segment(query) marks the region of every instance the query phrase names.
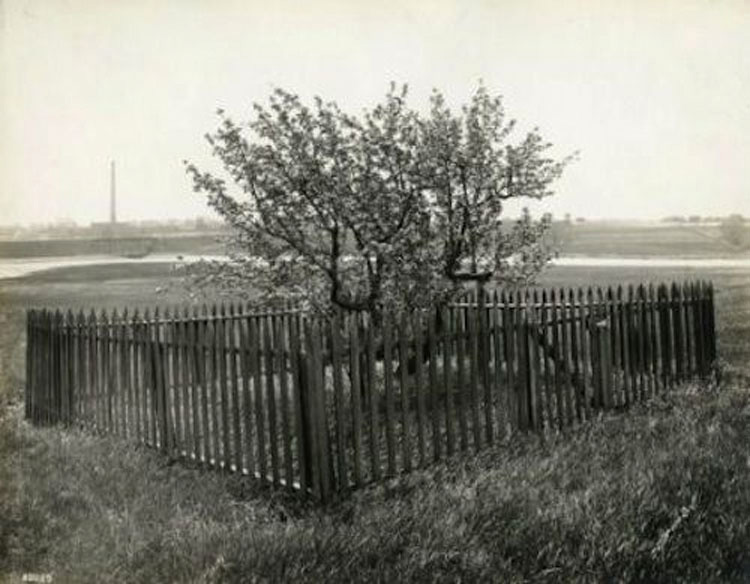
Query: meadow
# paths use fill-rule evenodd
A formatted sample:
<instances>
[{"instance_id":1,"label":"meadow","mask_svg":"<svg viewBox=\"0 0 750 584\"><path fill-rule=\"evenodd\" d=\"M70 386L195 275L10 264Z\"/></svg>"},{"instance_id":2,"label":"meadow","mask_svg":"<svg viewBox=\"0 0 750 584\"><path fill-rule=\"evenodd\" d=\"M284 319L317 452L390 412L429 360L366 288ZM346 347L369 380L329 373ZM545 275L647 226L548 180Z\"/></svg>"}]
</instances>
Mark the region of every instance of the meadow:
<instances>
[{"instance_id":1,"label":"meadow","mask_svg":"<svg viewBox=\"0 0 750 584\"><path fill-rule=\"evenodd\" d=\"M746 270L552 268L541 277L541 286L606 285L710 278L715 285L723 384L687 385L623 415L606 415L563 436L518 438L468 459L457 459L364 490L326 508L318 508L285 493L271 493L241 478L194 469L111 438L93 437L75 430L34 429L22 420L24 309L36 306L82 308L169 305L186 299L168 265L150 264L141 266L90 266L50 271L0 283L0 563L0 581L26 573L51 573L60 582L369 581L415 581L597 582L601 581L706 582L744 581L750 569L750 464L746 451L750 433L750 367L750 272Z\"/></svg>"},{"instance_id":2,"label":"meadow","mask_svg":"<svg viewBox=\"0 0 750 584\"><path fill-rule=\"evenodd\" d=\"M676 224L642 223L619 221L592 221L583 223L574 223L564 231L565 235L560 242L562 254L569 255L643 257L729 257L748 256L748 248L738 248L725 241L717 224ZM745 224L745 241L750 241L750 224Z\"/></svg>"}]
</instances>

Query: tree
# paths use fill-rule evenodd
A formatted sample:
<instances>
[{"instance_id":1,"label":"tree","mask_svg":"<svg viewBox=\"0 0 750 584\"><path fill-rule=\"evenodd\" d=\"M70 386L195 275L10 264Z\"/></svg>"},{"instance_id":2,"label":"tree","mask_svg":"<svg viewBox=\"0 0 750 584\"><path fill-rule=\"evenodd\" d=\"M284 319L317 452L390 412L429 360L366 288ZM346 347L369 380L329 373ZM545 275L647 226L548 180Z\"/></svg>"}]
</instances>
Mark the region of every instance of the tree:
<instances>
[{"instance_id":1,"label":"tree","mask_svg":"<svg viewBox=\"0 0 750 584\"><path fill-rule=\"evenodd\" d=\"M226 180L186 163L196 191L207 194L209 204L234 228L231 261L203 268L208 277L234 287L251 284L267 298L288 297L302 299L321 311L334 307L378 315L382 305L411 308L448 300L461 291L465 282L529 281L551 257L543 238L550 225L549 215L535 221L527 210L508 228L501 219L505 202L512 199L539 199L552 194L551 186L572 157L556 161L546 155L551 145L543 141L537 128L529 132L516 144L507 143L516 123L506 120L500 97L491 97L482 84L459 114L450 111L441 92L432 92L430 113L424 117L406 105L407 89L392 85L383 102L358 117L342 112L336 104L316 98L309 108L296 95L277 88L266 106L254 104L254 118L241 127L219 110L221 125L206 137L236 189L231 194Z\"/></svg>"},{"instance_id":2,"label":"tree","mask_svg":"<svg viewBox=\"0 0 750 584\"><path fill-rule=\"evenodd\" d=\"M722 236L725 241L731 245L740 248L744 247L748 241L748 233L745 224L745 220L743 216L739 214L732 214L722 221L719 228Z\"/></svg>"}]
</instances>

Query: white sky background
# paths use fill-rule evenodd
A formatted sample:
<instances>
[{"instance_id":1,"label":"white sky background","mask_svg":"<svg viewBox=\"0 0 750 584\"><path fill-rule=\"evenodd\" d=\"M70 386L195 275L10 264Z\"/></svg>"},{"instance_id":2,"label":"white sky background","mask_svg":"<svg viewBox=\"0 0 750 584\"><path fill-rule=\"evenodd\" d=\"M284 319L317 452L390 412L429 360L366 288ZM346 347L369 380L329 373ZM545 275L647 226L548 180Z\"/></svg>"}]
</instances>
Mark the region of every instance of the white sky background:
<instances>
[{"instance_id":1,"label":"white sky background","mask_svg":"<svg viewBox=\"0 0 750 584\"><path fill-rule=\"evenodd\" d=\"M264 101L276 85L298 93L306 99L317 94L355 113L383 97L391 80L410 84L412 106L424 107L432 87L440 88L456 107L468 98L481 78L491 92L503 94L507 112L525 129L537 124L560 156L580 149L580 159L566 171L555 196L536 208L589 217L656 218L671 214L720 215L735 212L750 214L750 2L744 0L512 1L329 0L324 2L197 0L0 0L0 223L43 222L69 217L81 223L108 219L109 159L117 160L119 219L188 218L208 213L202 196L193 193L181 161L186 158L210 170L210 151L202 136L217 126L216 107L222 107L237 121L248 119L252 101Z\"/></svg>"}]
</instances>

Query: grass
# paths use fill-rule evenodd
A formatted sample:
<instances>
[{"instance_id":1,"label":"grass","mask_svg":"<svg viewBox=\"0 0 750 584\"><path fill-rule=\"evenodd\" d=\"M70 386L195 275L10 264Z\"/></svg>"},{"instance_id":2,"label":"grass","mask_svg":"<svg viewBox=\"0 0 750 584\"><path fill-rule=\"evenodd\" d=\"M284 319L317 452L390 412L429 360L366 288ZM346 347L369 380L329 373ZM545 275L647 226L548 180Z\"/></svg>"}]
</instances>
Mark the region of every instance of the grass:
<instances>
[{"instance_id":1,"label":"grass","mask_svg":"<svg viewBox=\"0 0 750 584\"><path fill-rule=\"evenodd\" d=\"M740 249L728 243L723 239L718 225L676 225L642 224L622 222L594 222L571 225L562 246L562 254L571 255L651 257L657 256L668 257L728 257L747 256L747 249ZM745 227L750 233L750 226Z\"/></svg>"},{"instance_id":2,"label":"grass","mask_svg":"<svg viewBox=\"0 0 750 584\"><path fill-rule=\"evenodd\" d=\"M720 350L730 374L722 389L689 385L626 414L601 417L558 440L542 443L532 437L516 440L510 448L489 449L475 457L440 465L366 489L323 510L282 493L265 491L246 480L174 464L155 453L106 438L52 428L33 428L22 421L23 308L31 305L94 306L153 305L155 300L176 301L177 296L156 296L154 290L169 283L169 273L121 274L91 268L53 281L33 277L0 284L0 397L5 403L0 415L0 581L12 574L51 572L59 582L370 581L417 581L598 582L708 582L743 581L750 570L750 463L750 401L745 364L750 353L750 274L746 271L700 271L716 283ZM688 271L553 268L541 283L556 286L587 282L601 284L696 277Z\"/></svg>"},{"instance_id":3,"label":"grass","mask_svg":"<svg viewBox=\"0 0 750 584\"><path fill-rule=\"evenodd\" d=\"M153 452L139 450L110 439L54 429L34 429L17 421L17 413L5 414L0 429L5 453L3 491L4 570L19 572L52 572L59 581L185 582L190 581L400 581L404 580L589 581L716 582L740 575L750 542L750 475L746 446L750 431L750 395L741 387L710 391L688 388L635 410L629 415L599 419L560 442L542 444L532 438L520 440L512 448L490 450L477 457L416 473L364 491L328 509L316 509L277 494L264 496L240 479L173 466Z\"/></svg>"},{"instance_id":4,"label":"grass","mask_svg":"<svg viewBox=\"0 0 750 584\"><path fill-rule=\"evenodd\" d=\"M106 237L96 238L40 240L0 240L0 258L50 257L110 253L121 254L148 250L154 253L216 253L224 247L216 241L222 237L220 233L206 233L202 234L180 234L175 236L165 235L143 235L137 234L123 239L113 245Z\"/></svg>"}]
</instances>

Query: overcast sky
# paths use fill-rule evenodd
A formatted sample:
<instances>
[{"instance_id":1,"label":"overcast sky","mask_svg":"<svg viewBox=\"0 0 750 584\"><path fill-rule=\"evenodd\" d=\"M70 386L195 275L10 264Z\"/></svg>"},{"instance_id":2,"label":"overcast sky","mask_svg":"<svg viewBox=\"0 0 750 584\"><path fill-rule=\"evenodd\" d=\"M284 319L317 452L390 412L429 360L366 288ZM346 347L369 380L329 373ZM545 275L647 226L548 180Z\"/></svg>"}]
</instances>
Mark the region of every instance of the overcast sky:
<instances>
[{"instance_id":1,"label":"overcast sky","mask_svg":"<svg viewBox=\"0 0 750 584\"><path fill-rule=\"evenodd\" d=\"M441 88L455 106L467 99L481 78L491 92L503 95L508 114L526 128L537 125L560 156L580 149L580 158L558 183L557 194L542 207L556 213L596 217L658 218L670 214L750 214L750 2L744 0L514 1L330 0L326 1L136 0L0 0L0 224L70 218L82 223L108 219L109 159L117 160L119 216L122 220L191 217L207 213L203 197L192 192L181 162L185 158L210 168L210 151L202 136L216 127L215 109L222 107L236 120L248 119L251 102L265 100L275 85L309 97L316 95L335 100L345 109L357 113L382 97L391 81L410 83L412 106L424 107L431 88Z\"/></svg>"}]
</instances>

